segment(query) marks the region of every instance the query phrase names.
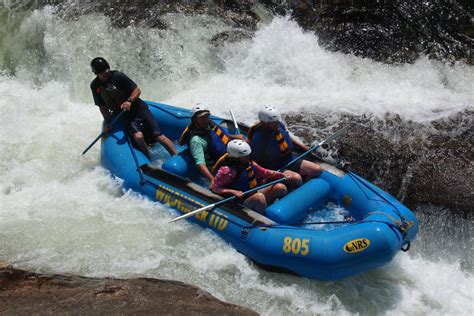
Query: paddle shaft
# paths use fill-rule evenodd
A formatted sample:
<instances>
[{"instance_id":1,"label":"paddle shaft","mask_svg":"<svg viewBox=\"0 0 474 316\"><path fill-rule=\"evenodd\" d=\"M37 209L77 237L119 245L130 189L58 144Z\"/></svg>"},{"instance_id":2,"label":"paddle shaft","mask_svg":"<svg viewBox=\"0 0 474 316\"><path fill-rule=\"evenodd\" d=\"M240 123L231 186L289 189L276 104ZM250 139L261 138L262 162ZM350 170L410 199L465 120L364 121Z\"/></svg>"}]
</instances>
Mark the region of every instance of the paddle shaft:
<instances>
[{"instance_id":1,"label":"paddle shaft","mask_svg":"<svg viewBox=\"0 0 474 316\"><path fill-rule=\"evenodd\" d=\"M236 196L232 196L230 197L225 199L193 211L180 216L173 219L173 220L169 221L169 223L177 221L194 215L205 210L210 209L233 200L237 198ZM281 178L262 185L249 190L244 192L244 196L248 194L253 193L261 189L286 181L286 178Z\"/></svg>"},{"instance_id":2,"label":"paddle shaft","mask_svg":"<svg viewBox=\"0 0 474 316\"><path fill-rule=\"evenodd\" d=\"M286 169L297 161L305 157L312 152L324 144L333 140L340 136L346 132L349 126L345 126L337 131L333 134L324 140L310 148L310 149L298 156L292 160L283 167L279 169L280 172Z\"/></svg>"},{"instance_id":3,"label":"paddle shaft","mask_svg":"<svg viewBox=\"0 0 474 316\"><path fill-rule=\"evenodd\" d=\"M88 152L90 148L92 148L95 144L102 136L106 134L106 132L101 132L95 139L82 153L82 155L83 155ZM125 111L121 111L112 121L109 125L112 127L117 120L125 113Z\"/></svg>"},{"instance_id":4,"label":"paddle shaft","mask_svg":"<svg viewBox=\"0 0 474 316\"><path fill-rule=\"evenodd\" d=\"M240 130L238 126L238 124L235 118L232 110L230 110L230 114L234 124L236 135L239 135L240 134Z\"/></svg>"}]
</instances>

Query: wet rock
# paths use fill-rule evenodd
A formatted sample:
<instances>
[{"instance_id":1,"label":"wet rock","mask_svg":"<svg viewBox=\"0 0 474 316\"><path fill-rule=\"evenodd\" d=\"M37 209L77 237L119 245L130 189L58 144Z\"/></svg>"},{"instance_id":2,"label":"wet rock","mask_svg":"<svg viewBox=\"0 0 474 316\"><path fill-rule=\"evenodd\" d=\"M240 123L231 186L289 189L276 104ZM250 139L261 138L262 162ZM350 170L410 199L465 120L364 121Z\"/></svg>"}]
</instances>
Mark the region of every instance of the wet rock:
<instances>
[{"instance_id":1,"label":"wet rock","mask_svg":"<svg viewBox=\"0 0 474 316\"><path fill-rule=\"evenodd\" d=\"M240 41L244 39L249 39L252 37L253 33L245 30L232 30L230 31L225 31L218 34L213 37L210 41L210 42L214 47L218 47L223 45L226 43L231 43Z\"/></svg>"},{"instance_id":2,"label":"wet rock","mask_svg":"<svg viewBox=\"0 0 474 316\"><path fill-rule=\"evenodd\" d=\"M306 30L312 30L319 35L320 43L330 49L391 63L396 62L412 62L421 54L425 54L433 58L450 61L459 60L472 64L471 48L474 42L473 24L471 20L472 4L465 1L458 2L446 0L429 0L425 1L393 0L384 1L376 0L335 0L329 1L323 0L280 1L264 0L265 4L276 13L281 14L290 13L299 24Z\"/></svg>"},{"instance_id":3,"label":"wet rock","mask_svg":"<svg viewBox=\"0 0 474 316\"><path fill-rule=\"evenodd\" d=\"M393 195L412 208L422 203L432 204L460 211L474 212L474 197L472 193L474 186L474 133L474 111L464 111L443 119L424 124L403 120L394 114L381 119L369 116L355 117L348 116L342 117L340 125L351 125L347 134L336 142L329 155L333 158L333 162L340 160L349 162L352 170ZM315 115L291 115L286 118L290 125L318 126L322 128L318 134L302 130L295 132L308 142L323 139L331 133L327 125L329 121Z\"/></svg>"},{"instance_id":4,"label":"wet rock","mask_svg":"<svg viewBox=\"0 0 474 316\"><path fill-rule=\"evenodd\" d=\"M174 281L145 278L124 280L107 278L103 279L61 275L38 274L9 267L0 267L0 314L29 314L33 313L46 314L95 314L99 315L110 314L150 314L173 315L257 315L257 313L242 307L220 301L199 288Z\"/></svg>"},{"instance_id":5,"label":"wet rock","mask_svg":"<svg viewBox=\"0 0 474 316\"><path fill-rule=\"evenodd\" d=\"M250 29L255 29L257 24L260 20L259 14L254 13L252 7L254 1L215 1L211 2L199 0L189 1L184 2L175 0L149 1L131 1L125 0L112 2L111 1L99 1L80 3L77 5L64 4L60 6L59 13L66 18L73 18L84 14L95 13L101 13L110 18L113 25L120 28L127 27L133 25L148 27L155 27L163 29L168 27L159 17L169 13L182 13L190 15L199 14L205 14L221 18L236 27Z\"/></svg>"}]
</instances>

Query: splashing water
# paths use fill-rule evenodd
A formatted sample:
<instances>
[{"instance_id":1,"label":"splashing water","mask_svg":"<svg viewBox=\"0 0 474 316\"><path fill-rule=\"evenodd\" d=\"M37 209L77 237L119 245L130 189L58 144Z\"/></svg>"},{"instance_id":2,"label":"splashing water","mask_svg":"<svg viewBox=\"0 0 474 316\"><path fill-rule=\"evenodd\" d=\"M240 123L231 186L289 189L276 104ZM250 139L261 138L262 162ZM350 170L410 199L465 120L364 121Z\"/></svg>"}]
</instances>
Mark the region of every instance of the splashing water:
<instances>
[{"instance_id":1,"label":"splashing water","mask_svg":"<svg viewBox=\"0 0 474 316\"><path fill-rule=\"evenodd\" d=\"M412 65L393 66L322 50L313 34L304 32L288 18L276 18L269 24L260 26L253 38L215 48L207 42L216 34L232 27L214 17L171 15L165 17L170 27L166 30L133 27L113 29L106 17L96 14L80 16L73 20L65 21L56 16L54 8L48 7L19 17L0 16L9 28L16 24L16 32L1 32L0 65L0 112L2 131L0 135L0 257L19 267L45 272L70 273L99 277L154 277L178 280L197 285L219 298L249 307L265 315L310 314L348 315L353 314L412 314L457 315L473 313L473 276L472 257L473 227L471 218L452 220L453 214L437 213L421 218L421 230L409 253L400 253L388 267L340 281L327 283L263 271L212 233L185 222L168 225L175 212L131 192L122 192L119 180L112 179L98 164L98 145L82 158L80 153L99 132L100 115L91 102L89 83L92 78L88 65L90 59L98 55L108 58L112 65L130 75L141 86L145 98L187 107L198 101L207 103L216 114L225 115L231 107L240 120L252 123L261 104L272 103L287 112L325 113L327 122L336 122L343 113L384 115L387 111L421 122L472 107L474 74L471 67L464 65L449 66L423 58ZM447 231L458 230L464 233L451 235Z\"/></svg>"}]
</instances>

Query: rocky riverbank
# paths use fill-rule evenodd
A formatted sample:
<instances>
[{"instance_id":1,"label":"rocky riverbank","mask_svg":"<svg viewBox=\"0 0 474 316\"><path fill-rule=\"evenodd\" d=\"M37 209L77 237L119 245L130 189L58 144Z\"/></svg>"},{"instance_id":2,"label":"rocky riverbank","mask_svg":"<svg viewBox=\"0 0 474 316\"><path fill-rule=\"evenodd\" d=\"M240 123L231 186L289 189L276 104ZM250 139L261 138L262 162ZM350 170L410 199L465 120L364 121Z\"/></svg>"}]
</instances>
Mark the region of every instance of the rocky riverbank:
<instances>
[{"instance_id":1,"label":"rocky riverbank","mask_svg":"<svg viewBox=\"0 0 474 316\"><path fill-rule=\"evenodd\" d=\"M207 292L196 287L175 281L146 278L130 279L118 279L108 278L102 279L68 275L40 274L13 268L0 263L0 314L4 315L21 314L80 314L85 315L124 314L196 315L259 315L252 310L218 300Z\"/></svg>"}]
</instances>

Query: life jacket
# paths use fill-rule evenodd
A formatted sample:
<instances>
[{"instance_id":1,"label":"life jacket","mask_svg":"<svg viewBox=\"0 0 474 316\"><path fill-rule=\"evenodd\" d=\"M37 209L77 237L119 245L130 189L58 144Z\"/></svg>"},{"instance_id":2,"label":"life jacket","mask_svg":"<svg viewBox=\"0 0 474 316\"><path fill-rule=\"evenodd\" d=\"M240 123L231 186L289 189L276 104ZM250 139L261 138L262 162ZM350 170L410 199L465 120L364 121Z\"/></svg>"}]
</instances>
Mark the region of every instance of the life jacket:
<instances>
[{"instance_id":1,"label":"life jacket","mask_svg":"<svg viewBox=\"0 0 474 316\"><path fill-rule=\"evenodd\" d=\"M294 146L290 136L284 125L280 121L278 131L275 131L266 129L259 123L251 127L248 134L248 139L250 140L252 152L251 157L254 160L260 165L265 168L276 170L284 166L293 159L292 151Z\"/></svg>"},{"instance_id":2,"label":"life jacket","mask_svg":"<svg viewBox=\"0 0 474 316\"><path fill-rule=\"evenodd\" d=\"M120 110L120 105L127 100L127 96L112 83L108 82L109 83L103 83L97 88L97 92L100 96L104 102L106 107L112 112L116 112Z\"/></svg>"},{"instance_id":3,"label":"life jacket","mask_svg":"<svg viewBox=\"0 0 474 316\"><path fill-rule=\"evenodd\" d=\"M253 165L250 160L246 165L239 164L235 159L228 156L228 153L226 153L216 162L212 168L212 173L216 174L220 167L224 166L228 166L236 170L237 174L234 180L231 185L230 185L232 189L238 190L244 192L256 187L259 184L256 177L256 171Z\"/></svg>"},{"instance_id":4,"label":"life jacket","mask_svg":"<svg viewBox=\"0 0 474 316\"><path fill-rule=\"evenodd\" d=\"M208 128L204 130L200 129L196 129L192 124L188 125L181 135L179 140L179 144L183 145L187 144L189 148L190 141L193 136L198 135L204 137L208 142L206 154L210 157L205 157L207 162L208 158L212 161L211 165L227 152L227 144L230 139L230 135L223 129L218 125L211 121Z\"/></svg>"}]
</instances>

